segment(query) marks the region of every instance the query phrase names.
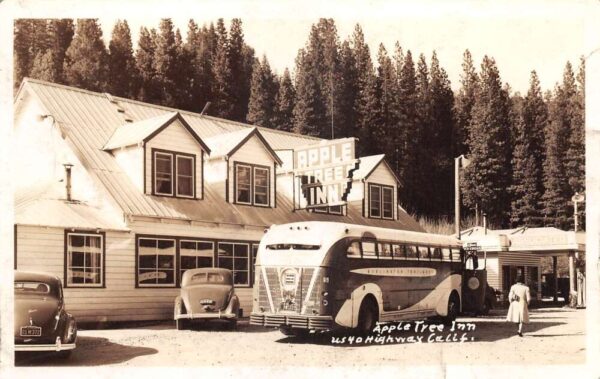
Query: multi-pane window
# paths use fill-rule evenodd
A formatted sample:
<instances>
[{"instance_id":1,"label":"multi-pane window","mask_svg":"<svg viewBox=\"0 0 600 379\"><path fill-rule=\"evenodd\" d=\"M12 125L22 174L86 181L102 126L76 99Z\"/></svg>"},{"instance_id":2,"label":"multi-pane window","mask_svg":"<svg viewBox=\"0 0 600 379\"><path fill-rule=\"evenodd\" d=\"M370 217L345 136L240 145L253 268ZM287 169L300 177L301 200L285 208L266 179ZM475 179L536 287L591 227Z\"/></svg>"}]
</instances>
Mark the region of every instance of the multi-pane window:
<instances>
[{"instance_id":1,"label":"multi-pane window","mask_svg":"<svg viewBox=\"0 0 600 379\"><path fill-rule=\"evenodd\" d=\"M103 235L96 234L74 233L68 233L66 244L66 282L67 286L103 287L103 262L104 256Z\"/></svg>"},{"instance_id":2,"label":"multi-pane window","mask_svg":"<svg viewBox=\"0 0 600 379\"><path fill-rule=\"evenodd\" d=\"M191 269L207 267L213 267L214 247L213 242L204 241L182 240L179 242L180 250L180 256L179 260L180 262L179 266L180 278L186 270Z\"/></svg>"},{"instance_id":3,"label":"multi-pane window","mask_svg":"<svg viewBox=\"0 0 600 379\"><path fill-rule=\"evenodd\" d=\"M391 187L382 187L382 207L383 213L382 217L385 219L393 219L393 188Z\"/></svg>"},{"instance_id":4,"label":"multi-pane window","mask_svg":"<svg viewBox=\"0 0 600 379\"><path fill-rule=\"evenodd\" d=\"M155 179L155 193L163 195L173 195L173 181L172 168L173 164L172 159L172 154L161 153L156 151L154 155Z\"/></svg>"},{"instance_id":5,"label":"multi-pane window","mask_svg":"<svg viewBox=\"0 0 600 379\"><path fill-rule=\"evenodd\" d=\"M370 217L374 217L381 218L381 186L371 185L369 193L370 197L370 202L369 200L370 208Z\"/></svg>"},{"instance_id":6,"label":"multi-pane window","mask_svg":"<svg viewBox=\"0 0 600 379\"><path fill-rule=\"evenodd\" d=\"M331 214L338 215L343 215L343 206L341 205L336 205L334 206L325 206L312 208L315 213Z\"/></svg>"},{"instance_id":7,"label":"multi-pane window","mask_svg":"<svg viewBox=\"0 0 600 379\"><path fill-rule=\"evenodd\" d=\"M218 267L229 269L233 272L234 285L249 285L249 244L241 243L236 243L220 242L218 245Z\"/></svg>"},{"instance_id":8,"label":"multi-pane window","mask_svg":"<svg viewBox=\"0 0 600 379\"><path fill-rule=\"evenodd\" d=\"M369 184L369 217L376 218L393 219L394 211L393 213L394 203L394 191L393 187L375 184Z\"/></svg>"},{"instance_id":9,"label":"multi-pane window","mask_svg":"<svg viewBox=\"0 0 600 379\"><path fill-rule=\"evenodd\" d=\"M175 239L138 238L138 284L140 287L153 286L175 286Z\"/></svg>"},{"instance_id":10,"label":"multi-pane window","mask_svg":"<svg viewBox=\"0 0 600 379\"><path fill-rule=\"evenodd\" d=\"M194 162L192 157L184 156L177 156L176 160L177 164L176 166L177 180L177 196L194 197Z\"/></svg>"},{"instance_id":11,"label":"multi-pane window","mask_svg":"<svg viewBox=\"0 0 600 379\"><path fill-rule=\"evenodd\" d=\"M184 197L195 197L195 157L191 155L180 153L153 150L153 158L154 162L153 179L154 181L153 194L158 195Z\"/></svg>"},{"instance_id":12,"label":"multi-pane window","mask_svg":"<svg viewBox=\"0 0 600 379\"><path fill-rule=\"evenodd\" d=\"M267 167L262 167L246 164L235 164L235 202L241 204L264 206L269 206L270 190L270 169Z\"/></svg>"}]
</instances>

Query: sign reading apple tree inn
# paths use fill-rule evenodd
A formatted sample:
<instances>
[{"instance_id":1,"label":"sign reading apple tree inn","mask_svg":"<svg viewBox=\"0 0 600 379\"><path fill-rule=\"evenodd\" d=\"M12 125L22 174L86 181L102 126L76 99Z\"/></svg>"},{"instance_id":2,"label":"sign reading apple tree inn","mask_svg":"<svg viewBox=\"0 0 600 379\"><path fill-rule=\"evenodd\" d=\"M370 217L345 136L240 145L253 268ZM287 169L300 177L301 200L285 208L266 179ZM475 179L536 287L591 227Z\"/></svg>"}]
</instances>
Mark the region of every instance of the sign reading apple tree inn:
<instances>
[{"instance_id":1,"label":"sign reading apple tree inn","mask_svg":"<svg viewBox=\"0 0 600 379\"><path fill-rule=\"evenodd\" d=\"M307 209L319 207L345 205L351 187L353 171L358 168L359 160L355 158L355 137L324 141L314 144L294 148L294 174L298 191L295 207L297 209Z\"/></svg>"}]
</instances>

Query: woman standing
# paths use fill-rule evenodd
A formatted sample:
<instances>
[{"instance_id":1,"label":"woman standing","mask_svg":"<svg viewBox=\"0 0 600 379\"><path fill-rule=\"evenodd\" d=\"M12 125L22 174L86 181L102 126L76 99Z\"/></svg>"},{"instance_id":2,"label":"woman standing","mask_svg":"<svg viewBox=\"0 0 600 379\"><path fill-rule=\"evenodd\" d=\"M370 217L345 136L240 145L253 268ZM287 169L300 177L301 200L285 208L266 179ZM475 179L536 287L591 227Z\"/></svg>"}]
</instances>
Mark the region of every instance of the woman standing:
<instances>
[{"instance_id":1,"label":"woman standing","mask_svg":"<svg viewBox=\"0 0 600 379\"><path fill-rule=\"evenodd\" d=\"M523 284L522 276L518 275L516 281L516 283L510 288L509 297L510 304L506 320L510 322L518 323L518 335L522 338L522 325L529 322L528 305L530 301L530 292L529 287Z\"/></svg>"}]
</instances>

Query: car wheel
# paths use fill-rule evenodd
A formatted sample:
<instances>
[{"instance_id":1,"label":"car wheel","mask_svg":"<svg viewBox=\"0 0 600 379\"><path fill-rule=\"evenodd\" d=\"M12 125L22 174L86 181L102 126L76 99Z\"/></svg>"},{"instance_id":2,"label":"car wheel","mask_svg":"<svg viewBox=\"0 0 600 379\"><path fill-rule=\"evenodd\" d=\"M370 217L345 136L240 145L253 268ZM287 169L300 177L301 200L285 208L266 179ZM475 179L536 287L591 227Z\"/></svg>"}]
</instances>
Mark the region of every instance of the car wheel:
<instances>
[{"instance_id":1,"label":"car wheel","mask_svg":"<svg viewBox=\"0 0 600 379\"><path fill-rule=\"evenodd\" d=\"M451 294L451 295L448 301L447 316L443 317L442 321L444 325L451 325L453 321L455 321L459 311L460 304L458 298L456 294Z\"/></svg>"},{"instance_id":2,"label":"car wheel","mask_svg":"<svg viewBox=\"0 0 600 379\"><path fill-rule=\"evenodd\" d=\"M378 320L378 311L377 306L371 299L367 299L362 302L359 312L357 330L358 333L364 335L372 332L375 327Z\"/></svg>"},{"instance_id":3,"label":"car wheel","mask_svg":"<svg viewBox=\"0 0 600 379\"><path fill-rule=\"evenodd\" d=\"M482 315L488 315L490 311L491 307L491 301L487 299L484 302L482 309L480 313Z\"/></svg>"},{"instance_id":4,"label":"car wheel","mask_svg":"<svg viewBox=\"0 0 600 379\"><path fill-rule=\"evenodd\" d=\"M67 359L71 356L72 352L72 350L62 350L57 353L57 357L60 359Z\"/></svg>"},{"instance_id":5,"label":"car wheel","mask_svg":"<svg viewBox=\"0 0 600 379\"><path fill-rule=\"evenodd\" d=\"M183 319L179 319L177 320L176 321L176 326L177 330L183 330L188 329L189 326L187 320Z\"/></svg>"}]
</instances>

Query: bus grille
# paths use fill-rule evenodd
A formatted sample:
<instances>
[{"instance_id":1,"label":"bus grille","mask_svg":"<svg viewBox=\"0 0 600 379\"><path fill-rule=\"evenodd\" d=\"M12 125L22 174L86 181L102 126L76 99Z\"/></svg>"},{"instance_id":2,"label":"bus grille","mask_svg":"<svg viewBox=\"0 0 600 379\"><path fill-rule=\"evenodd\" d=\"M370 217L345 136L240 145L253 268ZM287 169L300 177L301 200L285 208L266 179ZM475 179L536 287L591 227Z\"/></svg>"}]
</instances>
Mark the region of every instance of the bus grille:
<instances>
[{"instance_id":1,"label":"bus grille","mask_svg":"<svg viewBox=\"0 0 600 379\"><path fill-rule=\"evenodd\" d=\"M287 313L301 313L303 306L311 304L316 305L318 310L317 289L314 287L309 299L309 304L304 304L315 268L294 268L300 273L297 285L293 293L284 294L284 283L281 282L281 269L274 267L267 267L263 270L266 274L266 284L261 270L257 284L259 289L258 298L258 304L261 311L272 311L277 312L284 311ZM267 291L270 291L273 306L272 310ZM321 279L321 274L315 282L315 287ZM307 308L306 311L312 310L314 307Z\"/></svg>"}]
</instances>

